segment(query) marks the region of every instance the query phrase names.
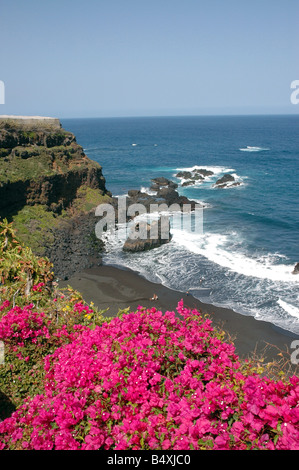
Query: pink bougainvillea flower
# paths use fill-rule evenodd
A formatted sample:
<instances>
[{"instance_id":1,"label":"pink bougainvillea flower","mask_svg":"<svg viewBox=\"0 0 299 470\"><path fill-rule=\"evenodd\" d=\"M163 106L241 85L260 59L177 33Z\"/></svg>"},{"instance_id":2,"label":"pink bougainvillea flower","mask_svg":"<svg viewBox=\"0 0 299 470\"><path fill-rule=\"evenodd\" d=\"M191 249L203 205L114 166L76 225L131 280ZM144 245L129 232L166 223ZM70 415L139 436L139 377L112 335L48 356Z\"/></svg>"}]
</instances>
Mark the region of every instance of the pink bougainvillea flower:
<instances>
[{"instance_id":1,"label":"pink bougainvillea flower","mask_svg":"<svg viewBox=\"0 0 299 470\"><path fill-rule=\"evenodd\" d=\"M35 344L39 340L57 340L59 347L44 359L44 375L42 393L26 400L11 416L0 423L0 449L21 448L25 449L88 450L103 449L107 450L152 449L176 450L201 449L231 450L260 449L299 449L299 380L296 376L284 381L271 380L243 367L237 355L233 344L222 341L209 320L196 310L188 308L180 301L176 313L167 311L163 314L155 308L147 309L139 306L137 311L125 313L91 328L81 324L74 324L71 330L64 325L52 331L44 314L35 312L32 305L22 309L16 307L8 311L0 320L0 338L13 346L21 360L28 361L28 355L22 355L22 347L29 343ZM86 315L94 311L80 301L72 307L74 315Z\"/></svg>"}]
</instances>

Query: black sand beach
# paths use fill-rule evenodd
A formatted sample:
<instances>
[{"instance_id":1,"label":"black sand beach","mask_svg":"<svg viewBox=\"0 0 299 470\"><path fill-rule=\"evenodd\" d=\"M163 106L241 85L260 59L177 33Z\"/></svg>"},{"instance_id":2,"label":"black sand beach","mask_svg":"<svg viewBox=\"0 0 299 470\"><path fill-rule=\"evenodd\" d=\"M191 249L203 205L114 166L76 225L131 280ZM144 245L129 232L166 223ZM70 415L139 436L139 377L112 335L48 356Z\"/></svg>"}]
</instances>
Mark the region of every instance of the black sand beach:
<instances>
[{"instance_id":1,"label":"black sand beach","mask_svg":"<svg viewBox=\"0 0 299 470\"><path fill-rule=\"evenodd\" d=\"M299 337L289 332L280 329L267 322L257 320L252 317L242 315L226 308L218 307L208 304L204 304L189 294L175 291L156 283L149 282L138 274L130 270L121 269L117 267L104 265L87 269L67 280L59 283L60 287L65 287L69 285L81 293L87 303L93 302L99 309L108 309L107 316L115 316L119 309L130 307L131 311L135 311L139 305L149 308L154 307L163 311L175 311L178 301L183 299L186 306L197 309L211 317L214 326L219 326L228 333L235 345L237 354L242 358L251 357L253 353L262 354L267 361L277 360L281 359L280 352L284 352L288 358L294 350L290 347L293 340ZM157 300L151 300L156 293Z\"/></svg>"}]
</instances>

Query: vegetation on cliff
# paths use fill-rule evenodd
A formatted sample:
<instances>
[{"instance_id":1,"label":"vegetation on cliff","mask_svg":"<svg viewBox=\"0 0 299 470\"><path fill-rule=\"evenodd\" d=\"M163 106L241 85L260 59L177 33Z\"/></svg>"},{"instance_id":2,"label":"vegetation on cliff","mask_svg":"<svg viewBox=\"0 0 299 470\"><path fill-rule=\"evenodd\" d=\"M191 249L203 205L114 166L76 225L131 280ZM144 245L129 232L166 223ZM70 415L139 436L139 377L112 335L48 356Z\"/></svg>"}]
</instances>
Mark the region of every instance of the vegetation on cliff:
<instances>
[{"instance_id":1,"label":"vegetation on cliff","mask_svg":"<svg viewBox=\"0 0 299 470\"><path fill-rule=\"evenodd\" d=\"M62 277L72 274L71 264L77 264L76 268L83 269L90 258L98 258L101 250L101 244L97 244L96 248L87 244L96 223L96 219L92 210L99 204L110 200L111 194L107 191L101 166L88 158L72 133L63 129L58 120L30 119L0 119L0 217L13 221L20 240L32 248L35 254L54 259L54 270L57 276ZM55 258L55 239L62 245L68 245L68 257L76 256L74 262L70 264L68 274L64 269L64 256L61 260ZM73 231L76 231L76 239L82 241L73 246Z\"/></svg>"},{"instance_id":2,"label":"vegetation on cliff","mask_svg":"<svg viewBox=\"0 0 299 470\"><path fill-rule=\"evenodd\" d=\"M87 183L92 187L106 193L105 182L100 165L88 158L72 133L61 128L57 129L39 126L39 127L21 125L14 121L0 120L0 163L1 167L0 180L1 188L5 188L7 184L23 183L26 191L24 197L28 204L38 203L47 204L51 210L58 213L70 203L77 190L82 184ZM59 184L60 180L70 183L66 180L76 174L80 175L78 179L73 182L78 184L76 188L70 188L70 184L59 192L51 184ZM39 193L37 190L39 186L44 190ZM1 201L1 208L5 202ZM11 205L11 200L7 201Z\"/></svg>"},{"instance_id":3,"label":"vegetation on cliff","mask_svg":"<svg viewBox=\"0 0 299 470\"><path fill-rule=\"evenodd\" d=\"M154 308L146 310L141 305L136 312L122 311L114 318L105 318L104 313L85 303L79 293L69 288L59 291L54 281L51 262L35 257L30 249L18 243L11 224L4 220L0 229L0 274L1 278L0 339L5 343L5 362L0 367L0 406L2 422L0 422L0 449L83 449L166 449L184 450L189 449L299 449L299 377L270 378L259 362L240 362L232 342L225 340L225 333L213 327L211 320L198 311L188 309L180 302L175 312L159 312Z\"/></svg>"}]
</instances>

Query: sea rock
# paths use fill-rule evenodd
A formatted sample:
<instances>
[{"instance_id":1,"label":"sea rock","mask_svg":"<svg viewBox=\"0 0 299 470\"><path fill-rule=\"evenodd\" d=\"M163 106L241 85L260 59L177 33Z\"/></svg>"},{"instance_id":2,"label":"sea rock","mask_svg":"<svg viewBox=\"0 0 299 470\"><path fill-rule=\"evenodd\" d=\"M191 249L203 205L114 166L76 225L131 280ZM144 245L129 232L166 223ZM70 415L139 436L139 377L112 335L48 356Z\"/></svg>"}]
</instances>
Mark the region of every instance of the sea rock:
<instances>
[{"instance_id":1,"label":"sea rock","mask_svg":"<svg viewBox=\"0 0 299 470\"><path fill-rule=\"evenodd\" d=\"M193 178L188 180L182 183L182 187L193 185L200 180L204 180L204 179L201 175L197 174L195 174L191 177Z\"/></svg>"},{"instance_id":2,"label":"sea rock","mask_svg":"<svg viewBox=\"0 0 299 470\"><path fill-rule=\"evenodd\" d=\"M193 202L188 200L188 198L179 195L179 194L175 189L171 188L163 188L158 192L157 197L157 201L155 202L161 203L163 202L167 204L167 205L178 204L181 206L184 204L190 203L191 204Z\"/></svg>"},{"instance_id":3,"label":"sea rock","mask_svg":"<svg viewBox=\"0 0 299 470\"><path fill-rule=\"evenodd\" d=\"M241 184L240 182L235 182L235 177L230 174L226 174L217 180L214 186L214 187L221 188L229 187L233 186L237 186Z\"/></svg>"},{"instance_id":4,"label":"sea rock","mask_svg":"<svg viewBox=\"0 0 299 470\"><path fill-rule=\"evenodd\" d=\"M183 205L188 204L190 205L190 209L194 210L196 202L188 199L186 196L181 196L176 189L178 185L172 181L165 178L156 178L152 180L153 183L151 187L152 189L154 186L156 194L149 194L145 192L138 190L132 189L128 191L127 204L128 206L134 204L142 204L149 212L151 204L166 204L169 206L173 204L179 204L182 210Z\"/></svg>"},{"instance_id":5,"label":"sea rock","mask_svg":"<svg viewBox=\"0 0 299 470\"><path fill-rule=\"evenodd\" d=\"M194 179L190 180L189 180L182 183L182 187L190 186L195 184L196 182L196 180Z\"/></svg>"},{"instance_id":6,"label":"sea rock","mask_svg":"<svg viewBox=\"0 0 299 470\"><path fill-rule=\"evenodd\" d=\"M292 274L299 274L299 262L297 263L296 264L293 271L292 270Z\"/></svg>"},{"instance_id":7,"label":"sea rock","mask_svg":"<svg viewBox=\"0 0 299 470\"><path fill-rule=\"evenodd\" d=\"M158 177L151 180L152 183L150 189L153 191L158 191L162 189L163 188L170 188L175 189L179 186L176 183L164 177Z\"/></svg>"},{"instance_id":8,"label":"sea rock","mask_svg":"<svg viewBox=\"0 0 299 470\"><path fill-rule=\"evenodd\" d=\"M198 173L204 177L211 176L215 173L214 172L210 170L202 169L196 169L195 168L194 173Z\"/></svg>"},{"instance_id":9,"label":"sea rock","mask_svg":"<svg viewBox=\"0 0 299 470\"><path fill-rule=\"evenodd\" d=\"M135 224L123 246L123 251L130 252L137 252L150 250L158 247L163 244L168 243L171 239L170 229L170 225L169 221L167 217L162 217L157 220L155 220L149 223L145 221Z\"/></svg>"},{"instance_id":10,"label":"sea rock","mask_svg":"<svg viewBox=\"0 0 299 470\"><path fill-rule=\"evenodd\" d=\"M178 178L188 179L192 178L192 173L188 171L181 171L177 173L176 176Z\"/></svg>"},{"instance_id":11,"label":"sea rock","mask_svg":"<svg viewBox=\"0 0 299 470\"><path fill-rule=\"evenodd\" d=\"M142 192L140 190L136 190L132 189L134 190L129 190L128 193L128 197L134 199L135 199L141 196Z\"/></svg>"},{"instance_id":12,"label":"sea rock","mask_svg":"<svg viewBox=\"0 0 299 470\"><path fill-rule=\"evenodd\" d=\"M215 184L217 185L221 185L226 183L229 182L235 181L235 178L230 174L225 174L225 175L221 177L221 178L217 180Z\"/></svg>"},{"instance_id":13,"label":"sea rock","mask_svg":"<svg viewBox=\"0 0 299 470\"><path fill-rule=\"evenodd\" d=\"M112 197L110 202L113 207L115 216L115 223L127 221L128 222L135 218L139 213L139 209L143 209L142 213L147 212L145 213L161 212L169 209L173 210L188 211L193 211L200 206L198 202L188 199L186 196L180 195L176 189L176 184L169 180L163 180L161 184L154 194L134 189L129 190L126 197L123 197L123 201L121 203L119 197ZM153 179L157 185L161 183L161 180ZM175 204L176 206L170 207Z\"/></svg>"},{"instance_id":14,"label":"sea rock","mask_svg":"<svg viewBox=\"0 0 299 470\"><path fill-rule=\"evenodd\" d=\"M188 186L193 185L197 182L205 179L205 177L211 176L214 174L213 171L200 168L197 168L191 171L181 171L176 174L176 177L184 180L181 185L184 186Z\"/></svg>"}]
</instances>

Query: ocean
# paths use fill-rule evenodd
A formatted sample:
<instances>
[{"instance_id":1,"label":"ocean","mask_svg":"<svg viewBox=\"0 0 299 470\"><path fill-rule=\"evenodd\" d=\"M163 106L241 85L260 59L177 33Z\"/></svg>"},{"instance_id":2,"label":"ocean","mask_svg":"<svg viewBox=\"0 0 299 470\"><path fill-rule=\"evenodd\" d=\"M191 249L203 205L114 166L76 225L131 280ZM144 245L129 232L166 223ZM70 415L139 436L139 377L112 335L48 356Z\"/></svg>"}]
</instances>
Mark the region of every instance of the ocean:
<instances>
[{"instance_id":1,"label":"ocean","mask_svg":"<svg viewBox=\"0 0 299 470\"><path fill-rule=\"evenodd\" d=\"M299 334L299 275L292 274L295 265L299 260L299 177L299 115L270 116L204 116L72 119L61 119L64 129L73 132L88 157L102 165L107 187L114 196L126 195L129 189L149 190L152 178L163 176L178 183L179 193L204 204L203 217L203 231L199 233L189 227L173 225L171 242L148 252L131 254L123 252L121 239L107 235L104 263L133 269L149 280L183 292L188 291L203 302L233 309L241 314L254 316L257 320L264 320L289 331ZM189 171L198 168L210 170L213 174L191 186L181 186L182 180L176 177L178 171ZM239 185L219 189L214 186L217 179L228 173L232 174Z\"/></svg>"}]
</instances>

